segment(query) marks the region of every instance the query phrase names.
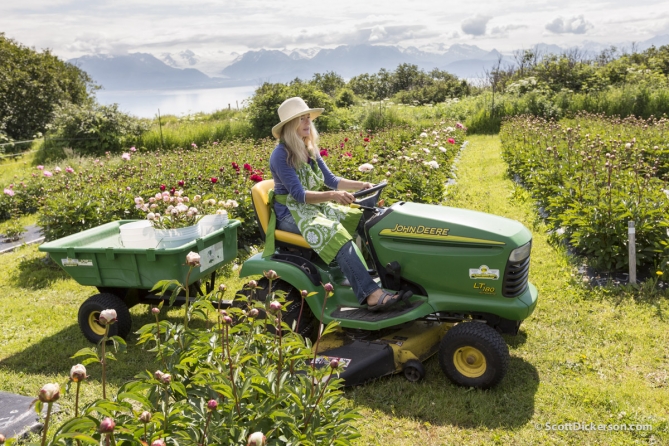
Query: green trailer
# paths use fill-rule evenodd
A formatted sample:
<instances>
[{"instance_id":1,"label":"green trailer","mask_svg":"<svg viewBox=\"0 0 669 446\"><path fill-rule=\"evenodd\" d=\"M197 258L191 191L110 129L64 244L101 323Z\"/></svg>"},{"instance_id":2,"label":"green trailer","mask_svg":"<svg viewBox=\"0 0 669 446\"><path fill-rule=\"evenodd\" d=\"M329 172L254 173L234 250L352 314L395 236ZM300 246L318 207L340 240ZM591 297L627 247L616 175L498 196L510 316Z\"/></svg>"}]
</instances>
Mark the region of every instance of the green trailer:
<instances>
[{"instance_id":1,"label":"green trailer","mask_svg":"<svg viewBox=\"0 0 669 446\"><path fill-rule=\"evenodd\" d=\"M135 220L120 220L101 225L63 238L42 244L38 250L45 252L75 280L82 285L97 287L99 292L82 303L78 313L78 323L84 335L90 342L98 343L104 334L104 327L97 322L100 312L106 309L116 309L118 321L110 327L110 334L125 338L131 331L131 319L129 308L140 303L155 304L170 298L149 292L158 281L174 279L184 283L190 267L185 264L186 255L191 251L200 253L202 266L193 269L189 277L189 289L196 293L210 292L215 286L215 273L219 267L234 260L237 255L237 229L240 224L238 220L230 220L225 227L178 247L162 249L141 249L123 246L120 236L120 227ZM177 303L185 303L185 295L177 296Z\"/></svg>"}]
</instances>

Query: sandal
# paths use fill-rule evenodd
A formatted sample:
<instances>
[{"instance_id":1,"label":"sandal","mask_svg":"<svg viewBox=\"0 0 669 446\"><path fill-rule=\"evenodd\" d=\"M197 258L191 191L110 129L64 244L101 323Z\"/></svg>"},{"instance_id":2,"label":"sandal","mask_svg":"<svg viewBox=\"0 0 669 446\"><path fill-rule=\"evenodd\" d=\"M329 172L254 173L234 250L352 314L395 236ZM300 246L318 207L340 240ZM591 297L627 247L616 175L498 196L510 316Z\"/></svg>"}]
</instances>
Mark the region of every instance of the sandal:
<instances>
[{"instance_id":1,"label":"sandal","mask_svg":"<svg viewBox=\"0 0 669 446\"><path fill-rule=\"evenodd\" d=\"M383 293L375 305L368 305L367 308L368 311L376 312L387 308L400 301L400 294L394 294L383 291Z\"/></svg>"}]
</instances>

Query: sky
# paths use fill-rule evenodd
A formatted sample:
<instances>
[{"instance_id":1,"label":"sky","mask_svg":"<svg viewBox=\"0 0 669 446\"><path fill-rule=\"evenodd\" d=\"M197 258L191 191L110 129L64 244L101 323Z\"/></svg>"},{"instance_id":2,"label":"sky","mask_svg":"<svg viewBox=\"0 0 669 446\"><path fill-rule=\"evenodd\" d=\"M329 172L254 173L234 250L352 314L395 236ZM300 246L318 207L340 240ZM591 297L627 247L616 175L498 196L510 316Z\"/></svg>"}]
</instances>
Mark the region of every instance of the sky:
<instances>
[{"instance_id":1,"label":"sky","mask_svg":"<svg viewBox=\"0 0 669 446\"><path fill-rule=\"evenodd\" d=\"M121 54L144 51L155 55L178 54L189 50L199 57L224 64L248 50L269 49L285 50L335 47L339 45L366 43L416 47L429 51L443 51L453 44L475 45L483 49L507 52L541 43L554 44L564 47L579 46L588 41L609 45L627 41L640 42L658 35L669 34L669 2L653 0L559 0L479 0L475 1L349 0L324 1L262 0L4 0L0 2L0 30L7 37L39 50L48 48L65 60L89 54Z\"/></svg>"}]
</instances>

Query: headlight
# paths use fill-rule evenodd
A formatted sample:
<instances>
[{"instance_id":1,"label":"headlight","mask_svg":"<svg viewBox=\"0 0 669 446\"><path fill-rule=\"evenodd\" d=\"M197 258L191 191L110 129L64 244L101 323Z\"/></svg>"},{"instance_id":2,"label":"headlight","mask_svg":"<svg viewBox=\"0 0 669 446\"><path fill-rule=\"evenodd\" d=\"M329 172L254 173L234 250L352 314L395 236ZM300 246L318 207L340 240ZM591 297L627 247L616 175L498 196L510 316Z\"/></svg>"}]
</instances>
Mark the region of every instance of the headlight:
<instances>
[{"instance_id":1,"label":"headlight","mask_svg":"<svg viewBox=\"0 0 669 446\"><path fill-rule=\"evenodd\" d=\"M513 250L510 255L509 261L514 262L518 262L523 260L530 256L531 249L531 241Z\"/></svg>"}]
</instances>

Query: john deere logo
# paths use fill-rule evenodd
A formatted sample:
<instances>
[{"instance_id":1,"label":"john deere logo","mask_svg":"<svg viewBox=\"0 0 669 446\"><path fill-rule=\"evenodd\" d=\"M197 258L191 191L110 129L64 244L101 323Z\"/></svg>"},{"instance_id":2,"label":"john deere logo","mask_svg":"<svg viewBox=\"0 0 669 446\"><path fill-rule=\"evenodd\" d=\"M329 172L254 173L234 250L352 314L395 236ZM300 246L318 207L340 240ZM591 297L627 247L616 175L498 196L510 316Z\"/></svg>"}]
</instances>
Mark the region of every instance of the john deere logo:
<instances>
[{"instance_id":1,"label":"john deere logo","mask_svg":"<svg viewBox=\"0 0 669 446\"><path fill-rule=\"evenodd\" d=\"M481 279L498 280L499 276L499 269L489 269L487 265L482 265L478 268L469 269L469 277L472 279Z\"/></svg>"}]
</instances>

